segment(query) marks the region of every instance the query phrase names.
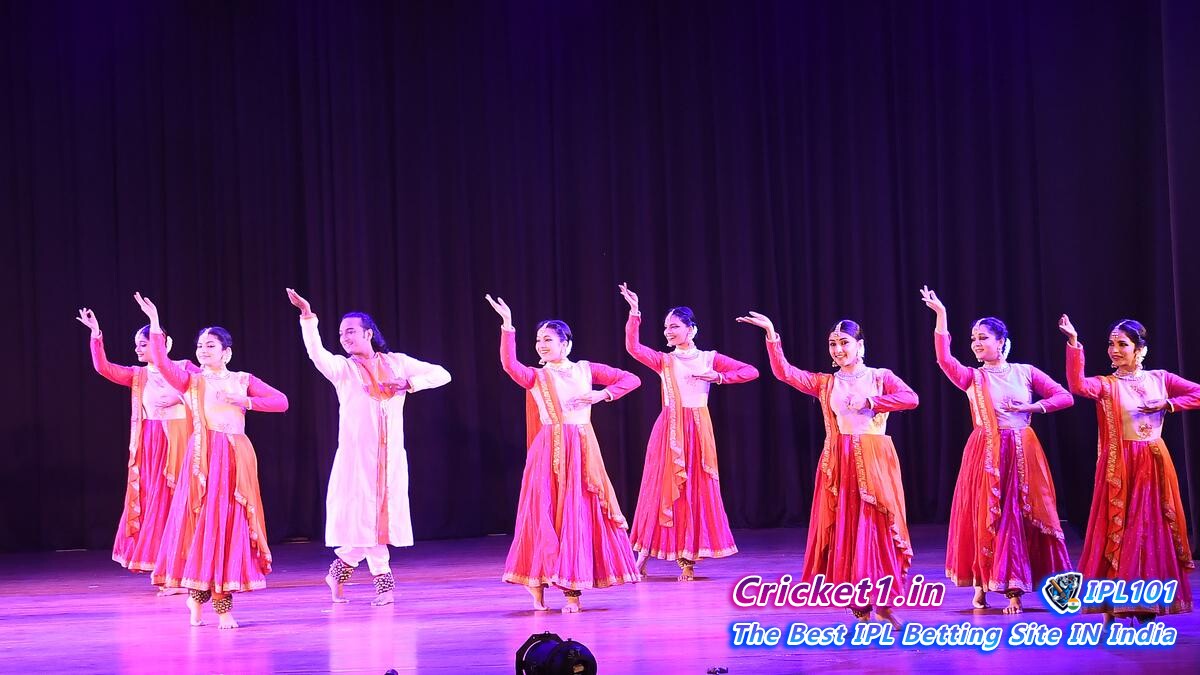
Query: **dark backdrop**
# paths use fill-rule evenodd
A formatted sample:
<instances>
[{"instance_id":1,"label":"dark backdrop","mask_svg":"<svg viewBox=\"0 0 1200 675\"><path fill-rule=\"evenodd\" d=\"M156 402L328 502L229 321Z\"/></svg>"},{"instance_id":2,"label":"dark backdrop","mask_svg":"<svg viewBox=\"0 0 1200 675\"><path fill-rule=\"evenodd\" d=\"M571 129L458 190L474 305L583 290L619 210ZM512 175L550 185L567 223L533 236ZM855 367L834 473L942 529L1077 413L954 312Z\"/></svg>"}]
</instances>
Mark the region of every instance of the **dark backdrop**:
<instances>
[{"instance_id":1,"label":"dark backdrop","mask_svg":"<svg viewBox=\"0 0 1200 675\"><path fill-rule=\"evenodd\" d=\"M892 368L919 391L921 408L892 417L912 522L944 521L969 424L965 397L936 369L931 342L932 317L916 291L927 282L945 297L960 359L971 319L984 314L1005 318L1015 339L1013 359L1034 363L1062 382L1065 358L1055 319L1069 310L1090 352L1092 373L1108 372L1102 349L1108 322L1131 315L1149 325L1152 364L1200 380L1200 294L1186 267L1200 249L1200 85L1200 16L1191 0L1108 2L561 2L45 2L0 2L0 269L5 367L1 429L0 546L7 550L109 546L120 509L128 426L128 394L91 372L85 329L71 319L81 305L96 309L114 362L132 362L130 335L143 322L130 296L137 289L158 301L181 358L199 326L221 323L236 336L234 367L251 371L290 395L287 415L251 415L271 538L322 537L325 484L335 445L334 391L306 359L285 285L310 297L332 349L337 317L351 309L371 312L396 348L450 369L452 385L412 396L406 410L415 530L420 539L510 531L523 461L523 396L498 367L496 317L482 294L502 294L514 308L523 358L532 362L532 326L546 316L566 319L578 336L574 356L631 368L646 386L594 415L609 470L626 512L633 513L646 440L659 404L657 379L622 351L625 306L615 286L625 280L643 297L646 343L662 345L657 322L670 305L691 304L701 320L700 344L758 365L764 378L713 395L725 501L735 527L805 524L823 429L815 402L771 378L760 331L732 321L751 307L775 318L794 364L827 369L826 329L841 317L858 318L867 330L870 363ZM1072 409L1036 421L1057 480L1062 515L1077 529L1085 522L1095 460L1095 408L1083 399ZM1197 495L1200 417L1169 419L1167 434L1186 494Z\"/></svg>"}]
</instances>

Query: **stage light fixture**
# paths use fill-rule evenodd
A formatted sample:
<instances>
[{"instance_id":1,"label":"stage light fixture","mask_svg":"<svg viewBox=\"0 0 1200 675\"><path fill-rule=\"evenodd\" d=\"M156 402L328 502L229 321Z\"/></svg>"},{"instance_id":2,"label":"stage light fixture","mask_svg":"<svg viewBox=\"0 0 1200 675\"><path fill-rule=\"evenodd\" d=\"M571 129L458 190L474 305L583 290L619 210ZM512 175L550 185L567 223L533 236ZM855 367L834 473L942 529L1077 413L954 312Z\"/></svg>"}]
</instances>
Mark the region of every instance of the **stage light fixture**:
<instances>
[{"instance_id":1,"label":"stage light fixture","mask_svg":"<svg viewBox=\"0 0 1200 675\"><path fill-rule=\"evenodd\" d=\"M570 639L565 641L556 634L546 632L533 635L516 651L516 675L595 675L597 671L597 664L593 655L587 647L580 643Z\"/></svg>"}]
</instances>

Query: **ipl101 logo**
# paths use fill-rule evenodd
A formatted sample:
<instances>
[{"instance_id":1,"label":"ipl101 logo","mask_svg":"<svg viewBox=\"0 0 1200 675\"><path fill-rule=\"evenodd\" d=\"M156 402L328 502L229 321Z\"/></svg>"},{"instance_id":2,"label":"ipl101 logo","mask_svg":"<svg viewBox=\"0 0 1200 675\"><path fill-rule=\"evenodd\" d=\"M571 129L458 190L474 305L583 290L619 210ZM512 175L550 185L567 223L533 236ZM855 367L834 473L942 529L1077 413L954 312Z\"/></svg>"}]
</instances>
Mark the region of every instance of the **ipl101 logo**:
<instances>
[{"instance_id":1,"label":"ipl101 logo","mask_svg":"<svg viewBox=\"0 0 1200 675\"><path fill-rule=\"evenodd\" d=\"M1081 608L1081 602L1079 597L1083 584L1083 575L1078 572L1066 572L1047 578L1041 590L1049 606L1060 614L1077 613Z\"/></svg>"}]
</instances>

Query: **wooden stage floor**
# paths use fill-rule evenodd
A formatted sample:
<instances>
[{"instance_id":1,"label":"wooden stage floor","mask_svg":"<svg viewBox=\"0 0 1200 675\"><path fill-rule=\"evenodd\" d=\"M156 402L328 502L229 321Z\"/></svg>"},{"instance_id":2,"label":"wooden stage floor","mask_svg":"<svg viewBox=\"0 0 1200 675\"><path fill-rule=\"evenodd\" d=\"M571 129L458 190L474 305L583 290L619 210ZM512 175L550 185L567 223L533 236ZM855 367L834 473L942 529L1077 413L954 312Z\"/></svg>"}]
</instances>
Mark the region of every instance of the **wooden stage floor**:
<instances>
[{"instance_id":1,"label":"wooden stage floor","mask_svg":"<svg viewBox=\"0 0 1200 675\"><path fill-rule=\"evenodd\" d=\"M748 621L786 628L794 621L824 627L853 622L846 609L741 609L731 602L732 587L743 575L757 574L774 581L784 574L800 575L805 529L738 531L739 555L697 566L697 583L676 583L677 567L662 561L651 561L649 578L643 583L583 593L584 613L534 612L525 590L498 581L509 539L500 537L418 543L415 548L392 551L398 603L381 609L369 605L374 592L364 565L347 587L350 604L332 605L322 579L332 554L317 543L280 544L272 548L277 563L266 590L235 596L235 614L242 628L220 631L209 606L204 627L189 627L183 596L156 598L146 576L126 574L99 551L0 556L0 672L149 673L381 673L513 673L514 651L531 633L549 631L583 642L596 656L601 673L703 673L720 665L731 674L881 671L885 672L1193 672L1200 670L1200 613L1166 617L1164 623L1179 631L1174 647L1013 647L1003 644L987 654L976 647L917 646L861 647L733 647L731 624ZM1003 626L1005 639L1017 622L1035 621L1065 628L1071 623L1099 621L1096 615L1061 617L1045 607L1039 595L1026 595L1026 614L1002 616L1003 597L990 594L991 610L970 610L971 589L950 588L941 608L912 608L898 613L903 619L930 626L968 622L977 627ZM942 526L914 526L915 572L942 582L945 530ZM546 591L553 607L562 607L561 593ZM1081 542L1070 540L1074 560Z\"/></svg>"}]
</instances>

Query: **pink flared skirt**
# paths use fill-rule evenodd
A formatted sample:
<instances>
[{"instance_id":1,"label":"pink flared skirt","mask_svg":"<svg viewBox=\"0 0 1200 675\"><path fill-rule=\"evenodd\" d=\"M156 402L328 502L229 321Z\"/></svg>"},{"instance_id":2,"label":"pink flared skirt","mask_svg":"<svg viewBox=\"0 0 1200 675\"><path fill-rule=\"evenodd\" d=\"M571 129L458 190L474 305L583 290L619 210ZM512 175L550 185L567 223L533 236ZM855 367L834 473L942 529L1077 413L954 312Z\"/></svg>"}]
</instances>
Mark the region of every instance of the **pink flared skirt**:
<instances>
[{"instance_id":1,"label":"pink flared skirt","mask_svg":"<svg viewBox=\"0 0 1200 675\"><path fill-rule=\"evenodd\" d=\"M708 443L713 443L710 428L701 428L690 409L686 409L681 417L683 460L687 476L671 509L670 525L663 524L662 499L665 472L675 470L669 439L668 411L664 410L655 422L648 444L642 480L630 537L635 551L648 553L650 557L667 560L713 558L725 557L736 553L737 549L723 504L719 480L706 471L702 464L702 445L700 434L708 433Z\"/></svg>"},{"instance_id":2,"label":"pink flared skirt","mask_svg":"<svg viewBox=\"0 0 1200 675\"><path fill-rule=\"evenodd\" d=\"M171 505L172 491L166 480L166 465L170 440L174 437L177 443L186 443L188 424L185 420L158 420L146 419L141 422L141 443L134 458L133 477L137 481L126 486L133 494L128 496L117 527L112 553L112 559L131 571L153 572ZM136 520L137 528L131 527L131 520ZM137 509L137 514L131 513L131 509Z\"/></svg>"},{"instance_id":3,"label":"pink flared skirt","mask_svg":"<svg viewBox=\"0 0 1200 675\"><path fill-rule=\"evenodd\" d=\"M192 475L195 444L190 444L181 470L153 576L154 584L217 592L246 591L264 588L267 570L263 569L252 545L247 509L234 498L237 472L233 446L226 434L209 430L208 435L208 469L203 496L196 500L185 481L196 481L199 477Z\"/></svg>"},{"instance_id":4,"label":"pink flared skirt","mask_svg":"<svg viewBox=\"0 0 1200 675\"><path fill-rule=\"evenodd\" d=\"M1130 583L1139 580L1178 581L1178 586L1173 603L1122 605L1115 608L1119 612L1147 612L1166 614L1191 612L1193 606L1187 567L1181 560L1172 532L1174 527L1186 534L1184 514L1173 507L1179 495L1178 479L1172 468L1163 464L1171 461L1160 442L1126 441L1120 445L1127 484L1126 503L1116 516L1124 522L1117 549L1115 566L1104 555L1106 541L1113 535L1108 525L1114 514L1110 512L1109 495L1105 480L1105 461L1100 461L1096 475L1093 500L1079 570L1086 579L1117 579L1126 581L1125 593L1131 594ZM1097 610L1114 608L1092 607ZM1159 446L1164 451L1154 452Z\"/></svg>"},{"instance_id":5,"label":"pink flared skirt","mask_svg":"<svg viewBox=\"0 0 1200 675\"><path fill-rule=\"evenodd\" d=\"M620 522L605 513L600 498L588 488L580 426L563 425L562 452L559 469L561 477L555 473L552 427L541 428L529 448L521 485L513 542L505 562L503 581L531 587L552 586L573 590L596 588L637 581L639 577L627 533Z\"/></svg>"},{"instance_id":6,"label":"pink flared skirt","mask_svg":"<svg viewBox=\"0 0 1200 675\"><path fill-rule=\"evenodd\" d=\"M881 435L842 435L834 451L837 456L831 460L837 492L836 501L829 499L824 472L818 466L802 578L811 583L817 574L824 575L826 582L856 584L866 578L878 584L889 575L893 579L884 604L890 605L895 598L908 594L908 571L912 555L905 518L904 498L896 453L889 437ZM857 437L859 444L872 444L876 447L869 454L888 465L875 467L865 467L864 474L880 477L877 494L893 504L891 509L885 509L883 499L872 503L861 498L854 444ZM833 513L828 512L833 502Z\"/></svg>"},{"instance_id":7,"label":"pink flared skirt","mask_svg":"<svg viewBox=\"0 0 1200 675\"><path fill-rule=\"evenodd\" d=\"M1016 441L1031 430L1001 428L999 454L999 511L993 545L988 547L981 529L988 518L989 502L985 496L987 449L980 429L973 432L966 446L952 501L947 547L946 574L956 585L981 587L988 591L1036 591L1046 576L1073 569L1065 543L1053 533L1045 531L1023 512L1021 475ZM1026 443L1023 451L1027 474L1049 476L1045 457L1037 443ZM1052 503L1045 507L1052 513L1053 526L1058 527L1057 513Z\"/></svg>"}]
</instances>

